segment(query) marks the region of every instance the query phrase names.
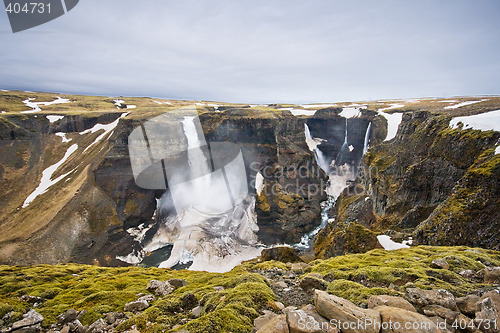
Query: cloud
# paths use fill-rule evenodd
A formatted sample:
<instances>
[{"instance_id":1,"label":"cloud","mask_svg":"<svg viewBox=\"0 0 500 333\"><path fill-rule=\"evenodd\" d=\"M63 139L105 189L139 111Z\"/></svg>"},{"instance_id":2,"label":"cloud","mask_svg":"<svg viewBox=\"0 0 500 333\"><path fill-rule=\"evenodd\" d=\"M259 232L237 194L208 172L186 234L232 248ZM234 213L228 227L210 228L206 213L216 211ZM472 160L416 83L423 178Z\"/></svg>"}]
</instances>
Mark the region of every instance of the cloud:
<instances>
[{"instance_id":1,"label":"cloud","mask_svg":"<svg viewBox=\"0 0 500 333\"><path fill-rule=\"evenodd\" d=\"M31 30L15 34L3 32L9 28L5 13L0 15L0 87L103 95L152 96L184 99L201 99L240 102L323 102L385 98L487 94L498 94L500 62L497 56L500 44L499 23L495 16L500 6L497 1L421 1L414 3L395 1L245 1L176 1L154 0L139 2L127 0L85 0L63 17Z\"/></svg>"}]
</instances>

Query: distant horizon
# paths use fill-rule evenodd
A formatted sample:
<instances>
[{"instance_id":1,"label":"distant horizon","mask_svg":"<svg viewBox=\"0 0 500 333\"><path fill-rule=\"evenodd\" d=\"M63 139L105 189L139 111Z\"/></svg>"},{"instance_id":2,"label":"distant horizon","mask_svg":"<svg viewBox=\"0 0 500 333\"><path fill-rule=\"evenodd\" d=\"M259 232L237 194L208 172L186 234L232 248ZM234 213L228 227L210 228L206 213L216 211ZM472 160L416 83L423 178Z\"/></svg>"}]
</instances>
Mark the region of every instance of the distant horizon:
<instances>
[{"instance_id":1,"label":"distant horizon","mask_svg":"<svg viewBox=\"0 0 500 333\"><path fill-rule=\"evenodd\" d=\"M12 34L6 11L0 11L0 70L0 86L26 90L57 91L90 95L159 96L181 100L223 100L229 103L272 103L301 104L340 101L423 98L417 96L437 96L442 97L496 95L500 86L500 21L497 17L500 10L500 2L495 0L424 0L416 2L393 0L314 1L292 0L190 1L154 0L138 3L130 0L85 0L62 17L28 30Z\"/></svg>"},{"instance_id":2,"label":"distant horizon","mask_svg":"<svg viewBox=\"0 0 500 333\"><path fill-rule=\"evenodd\" d=\"M326 101L313 101L301 103L295 103L279 101L270 101L258 102L219 100L205 99L201 98L186 99L182 98L166 97L143 95L142 96L136 95L120 95L98 94L76 92L60 91L47 91L35 89L13 88L0 87L0 92L5 91L13 91L29 93L44 93L65 95L106 97L113 98L142 98L161 99L179 101L191 101L214 102L237 104L290 104L300 106L300 105L317 104L360 102L392 101L403 101L425 99L437 99L460 98L491 97L500 97L500 94L488 94L466 95L438 96L424 96L420 97L416 96L400 98L381 98L360 100Z\"/></svg>"}]
</instances>

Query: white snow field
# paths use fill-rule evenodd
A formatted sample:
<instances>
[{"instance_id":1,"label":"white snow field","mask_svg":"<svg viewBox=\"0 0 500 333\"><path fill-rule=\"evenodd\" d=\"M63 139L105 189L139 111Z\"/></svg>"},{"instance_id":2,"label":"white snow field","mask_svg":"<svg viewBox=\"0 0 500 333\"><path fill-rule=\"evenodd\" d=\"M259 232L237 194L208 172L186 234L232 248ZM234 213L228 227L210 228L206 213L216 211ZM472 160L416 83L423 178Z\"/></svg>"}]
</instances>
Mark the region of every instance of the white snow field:
<instances>
[{"instance_id":1,"label":"white snow field","mask_svg":"<svg viewBox=\"0 0 500 333\"><path fill-rule=\"evenodd\" d=\"M74 144L69 147L62 159L58 162L52 165L46 169L42 172L42 177L38 186L26 199L21 208L26 208L36 197L46 192L52 186L70 174L73 170L66 173L52 180L52 176L57 170L78 148L78 144Z\"/></svg>"},{"instance_id":2,"label":"white snow field","mask_svg":"<svg viewBox=\"0 0 500 333\"><path fill-rule=\"evenodd\" d=\"M99 123L95 125L90 129L85 130L79 133L81 135L90 133L94 133L101 130L105 131L100 135L88 146L87 146L83 152L85 152L100 141L106 136L110 133L112 133L118 124L120 119L125 117L129 114L124 112L121 116L114 121L108 124L101 124Z\"/></svg>"},{"instance_id":3,"label":"white snow field","mask_svg":"<svg viewBox=\"0 0 500 333\"><path fill-rule=\"evenodd\" d=\"M395 242L387 235L378 235L377 238L379 242L385 250L395 250L403 248L407 248L411 247L407 244L411 244L411 240L409 241L403 241L403 243L399 243Z\"/></svg>"},{"instance_id":4,"label":"white snow field","mask_svg":"<svg viewBox=\"0 0 500 333\"><path fill-rule=\"evenodd\" d=\"M26 111L22 111L19 113L33 113L42 111L40 107L41 106L46 106L56 104L68 103L72 102L68 99L62 98L58 96L57 95L57 99L53 101L49 102L31 102L36 99L34 98L27 98L29 99L23 101L24 104L29 107L33 109L32 110Z\"/></svg>"},{"instance_id":5,"label":"white snow field","mask_svg":"<svg viewBox=\"0 0 500 333\"><path fill-rule=\"evenodd\" d=\"M452 118L449 124L452 128L459 128L459 123L463 123L463 129L474 129L484 131L492 130L495 131L500 131L500 110L496 110L475 115L458 117Z\"/></svg>"},{"instance_id":6,"label":"white snow field","mask_svg":"<svg viewBox=\"0 0 500 333\"><path fill-rule=\"evenodd\" d=\"M462 102L457 104L444 107L444 109L455 109L461 107L478 103L489 100L487 99L482 99L484 100L472 101L468 101Z\"/></svg>"}]
</instances>

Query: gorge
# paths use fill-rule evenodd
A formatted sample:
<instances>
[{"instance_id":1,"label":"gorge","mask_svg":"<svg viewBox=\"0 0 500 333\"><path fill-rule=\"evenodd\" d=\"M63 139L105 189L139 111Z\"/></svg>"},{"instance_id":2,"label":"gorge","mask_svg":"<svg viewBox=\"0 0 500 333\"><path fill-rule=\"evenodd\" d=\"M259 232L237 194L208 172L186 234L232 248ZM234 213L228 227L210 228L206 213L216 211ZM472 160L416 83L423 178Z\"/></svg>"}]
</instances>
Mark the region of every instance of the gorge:
<instances>
[{"instance_id":1,"label":"gorge","mask_svg":"<svg viewBox=\"0 0 500 333\"><path fill-rule=\"evenodd\" d=\"M74 262L116 266L139 264L167 267L193 265L193 269L230 269L240 262L258 256L262 249L273 245L292 244L302 250L315 243L316 256L322 257L362 251L381 247L376 235L387 234L399 242L412 240L417 244L442 245L446 244L479 246L497 249L498 232L495 206L498 202L497 154L499 130L475 130L473 126L462 128L451 120L476 114L487 115L498 106L499 100L495 97L449 109L441 100L357 102L307 108L299 106L265 105L257 106L202 103L190 107L188 102L174 101L164 104L145 98L130 99L136 107L121 113L113 100L99 99L86 103L83 96L58 97L34 93L2 92L5 112L1 115L2 161L2 226L6 231L0 240L0 261L9 264ZM166 166L167 185L157 186L158 178L148 180L136 178L130 160L130 135L135 130L150 131L148 136L152 156L164 150L170 156ZM454 232L476 229L478 236L463 239L458 235L452 239L448 228L454 222ZM35 105L33 113L22 114L22 101ZM35 103L48 97L64 103ZM162 133L156 126L173 125ZM472 213L480 223L476 225L468 218ZM236 164L225 171L224 165L234 160ZM176 118L154 122L166 115ZM231 264L214 264L217 258ZM234 152L224 144L234 144ZM44 177L51 182L44 185Z\"/></svg>"}]
</instances>

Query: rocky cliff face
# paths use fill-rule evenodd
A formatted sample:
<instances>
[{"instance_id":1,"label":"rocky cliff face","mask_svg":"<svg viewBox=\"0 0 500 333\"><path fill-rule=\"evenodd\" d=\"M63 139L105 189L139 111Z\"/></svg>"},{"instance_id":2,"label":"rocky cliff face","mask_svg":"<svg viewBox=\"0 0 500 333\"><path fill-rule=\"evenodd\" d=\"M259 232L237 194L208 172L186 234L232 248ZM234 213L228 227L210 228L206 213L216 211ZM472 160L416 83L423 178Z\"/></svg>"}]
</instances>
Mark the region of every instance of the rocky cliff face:
<instances>
[{"instance_id":1,"label":"rocky cliff face","mask_svg":"<svg viewBox=\"0 0 500 333\"><path fill-rule=\"evenodd\" d=\"M457 111L444 112L436 107L439 102L422 102L417 106L405 107L403 120L394 140L384 141L395 130L390 115L374 109L387 108L388 103L344 104L329 108L273 105L256 106L200 103L198 113L206 140L236 143L241 149L246 168L250 206L255 202L259 241L265 244L296 243L328 219L322 218L322 204L327 198L326 187L329 180L339 181L337 190L344 188L346 179L351 183L340 196L328 216L334 219L316 238L316 254L321 258L349 252L362 252L378 246L377 235L390 229L403 235L413 235L414 241L424 244L464 244L498 249L498 157L494 150L500 137L498 132L449 128L450 117L464 114ZM72 102L25 113L22 101L28 97L55 99L53 95L3 91L0 95L0 116L0 190L0 262L11 264L74 262L107 265L127 265L119 258L143 251L144 241L154 238L168 214L157 210L157 202L165 190L147 190L136 185L129 160L128 137L132 130L148 120L191 103L178 101L160 102L145 98L130 99L138 108L120 110L111 99L85 96L67 96ZM478 113L498 108L499 100L491 98L488 102L480 102L472 111ZM346 166L355 170L348 176L336 177Z\"/></svg>"},{"instance_id":2,"label":"rocky cliff face","mask_svg":"<svg viewBox=\"0 0 500 333\"><path fill-rule=\"evenodd\" d=\"M138 112L124 116L126 112L101 112L61 114L59 119L51 123L43 114L8 114L0 117L1 157L1 225L5 232L0 240L0 261L9 264L27 264L68 262L93 263L112 266L126 264L114 258L141 251L141 243L126 230L131 228L148 229L143 238L152 238L161 222L156 219L156 200L162 196L163 190L148 190L138 187L134 180L129 159L128 137L132 130L161 112ZM258 235L260 241L267 244L299 242L301 236L317 227L321 221L321 202L327 198L324 188L327 184L327 174L317 166L313 153L308 149L304 135L304 123L310 122L314 133L324 133L328 141L330 133L344 132L344 118L338 116L333 120L323 121L325 116L320 113L318 117L293 116L288 110L263 110L246 107L227 107L215 111L200 107L200 119L207 141L223 141L236 143L241 147L247 172L249 191L255 195L255 180L258 172L262 177L262 192L257 197L256 211L259 230ZM40 188L45 172L64 158L68 158L48 177L49 183L59 177L63 178L46 188L44 193ZM41 193L26 205L26 198L39 189ZM353 138L351 143L359 150L363 139ZM75 152L69 153L73 145L77 145Z\"/></svg>"},{"instance_id":3,"label":"rocky cliff face","mask_svg":"<svg viewBox=\"0 0 500 333\"><path fill-rule=\"evenodd\" d=\"M354 184L343 192L330 214L337 219L319 234L316 240L316 254L321 257L353 252L363 252L378 245L375 238L377 233L390 230L413 236L415 243L434 245L464 245L497 249L500 229L498 214L499 169L498 165L500 158L494 151L500 137L498 132L460 128L452 129L449 125L451 117L444 112L436 113L420 111L405 113L397 135L395 139L372 147L363 159L361 167L365 172L361 173ZM355 244L349 245L349 239Z\"/></svg>"}]
</instances>

